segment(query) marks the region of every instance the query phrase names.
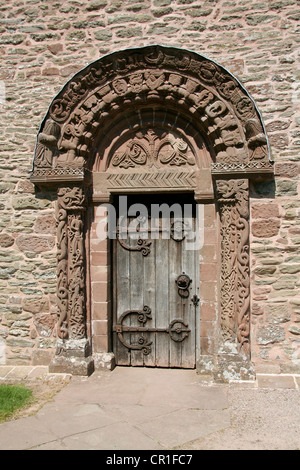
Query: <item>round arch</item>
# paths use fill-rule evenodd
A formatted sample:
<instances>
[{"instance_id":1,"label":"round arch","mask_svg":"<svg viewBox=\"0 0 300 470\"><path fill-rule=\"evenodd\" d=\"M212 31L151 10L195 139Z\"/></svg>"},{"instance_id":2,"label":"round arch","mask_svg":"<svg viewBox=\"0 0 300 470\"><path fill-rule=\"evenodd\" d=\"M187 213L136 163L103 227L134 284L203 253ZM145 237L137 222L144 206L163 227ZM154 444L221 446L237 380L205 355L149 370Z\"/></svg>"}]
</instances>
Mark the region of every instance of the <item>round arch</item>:
<instances>
[{"instance_id":1,"label":"round arch","mask_svg":"<svg viewBox=\"0 0 300 470\"><path fill-rule=\"evenodd\" d=\"M249 179L271 174L273 169L269 153L268 142L261 117L253 100L236 78L220 65L197 53L176 48L155 45L112 53L94 62L75 75L52 101L38 133L31 177L34 184L57 187L58 250L57 257L58 351L52 366L54 370L71 368L73 373L91 373L94 361L90 338L90 322L87 310L88 258L84 238L87 227L87 208L92 204L109 202L113 194L153 192L192 192L199 205L215 204L218 215L218 240L220 251L218 262L218 334L222 340L207 353L203 353L198 357L199 370L210 370L216 376L226 376L220 371L229 366L239 370L250 370L250 311L249 242ZM215 338L210 338L211 343L216 344ZM81 353L82 359L74 361ZM234 359L227 360L231 353ZM104 353L110 352L108 346Z\"/></svg>"}]
</instances>

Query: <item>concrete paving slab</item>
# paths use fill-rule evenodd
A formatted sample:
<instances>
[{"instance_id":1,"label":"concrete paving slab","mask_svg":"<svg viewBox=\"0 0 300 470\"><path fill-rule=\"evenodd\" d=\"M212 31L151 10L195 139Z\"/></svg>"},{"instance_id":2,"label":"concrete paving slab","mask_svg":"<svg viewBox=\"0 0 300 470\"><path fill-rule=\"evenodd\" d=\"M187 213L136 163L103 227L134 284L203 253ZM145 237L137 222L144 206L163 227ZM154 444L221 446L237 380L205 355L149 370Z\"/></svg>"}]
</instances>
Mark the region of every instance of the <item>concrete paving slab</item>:
<instances>
[{"instance_id":1,"label":"concrete paving slab","mask_svg":"<svg viewBox=\"0 0 300 470\"><path fill-rule=\"evenodd\" d=\"M47 429L47 423L39 421L36 416L33 416L4 423L0 425L0 450L27 450L34 446L42 444L46 442L55 440L57 436Z\"/></svg>"},{"instance_id":2,"label":"concrete paving slab","mask_svg":"<svg viewBox=\"0 0 300 470\"><path fill-rule=\"evenodd\" d=\"M129 425L126 423L119 423L112 425L104 427L106 428L94 429L87 432L69 436L62 440L61 445L63 445L69 450L163 450L164 448L156 441L155 437L149 436L141 430Z\"/></svg>"},{"instance_id":3,"label":"concrete paving slab","mask_svg":"<svg viewBox=\"0 0 300 470\"><path fill-rule=\"evenodd\" d=\"M176 446L181 445L185 442L189 442L211 433L219 431L230 426L230 415L228 410L220 411L192 409L184 409L172 412L166 415L149 420L137 426L154 439L157 439L165 448L170 449Z\"/></svg>"},{"instance_id":4,"label":"concrete paving slab","mask_svg":"<svg viewBox=\"0 0 300 470\"><path fill-rule=\"evenodd\" d=\"M37 414L37 420L51 433L56 437L60 439L73 433L79 433L107 426L120 421L120 418L108 415L98 404L69 404L68 406L53 404L48 404Z\"/></svg>"},{"instance_id":5,"label":"concrete paving slab","mask_svg":"<svg viewBox=\"0 0 300 470\"><path fill-rule=\"evenodd\" d=\"M0 428L0 448L21 449L35 448L52 449L126 449L148 450L167 448L201 436L206 430L219 429L215 423L228 424L223 409L227 407L226 391L219 387L202 387L195 371L134 368L117 368L113 371L94 374L90 377L75 377L48 403L33 417L2 424ZM219 415L219 420L214 416Z\"/></svg>"},{"instance_id":6,"label":"concrete paving slab","mask_svg":"<svg viewBox=\"0 0 300 470\"><path fill-rule=\"evenodd\" d=\"M113 417L117 418L122 421L130 423L132 425L136 425L157 417L164 416L169 413L181 408L172 407L165 405L158 405L160 404L146 406L138 404L134 405L128 405L124 406L115 404L109 405L103 405L103 409L107 415Z\"/></svg>"}]
</instances>

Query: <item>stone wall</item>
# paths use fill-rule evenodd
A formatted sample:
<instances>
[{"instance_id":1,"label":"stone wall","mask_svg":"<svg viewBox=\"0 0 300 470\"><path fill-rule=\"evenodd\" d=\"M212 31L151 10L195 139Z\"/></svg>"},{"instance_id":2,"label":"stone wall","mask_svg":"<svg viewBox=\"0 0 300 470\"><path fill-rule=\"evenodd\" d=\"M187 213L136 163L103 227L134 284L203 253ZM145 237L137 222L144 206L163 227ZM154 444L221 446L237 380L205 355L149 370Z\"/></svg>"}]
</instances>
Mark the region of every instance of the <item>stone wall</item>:
<instances>
[{"instance_id":1,"label":"stone wall","mask_svg":"<svg viewBox=\"0 0 300 470\"><path fill-rule=\"evenodd\" d=\"M0 81L0 211L0 364L47 364L54 352L56 315L55 292L56 280L54 194L36 192L29 179L37 133L52 99L75 73L103 55L121 49L156 44L180 47L198 52L226 67L244 86L256 102L268 133L272 157L275 162L275 179L267 182L256 182L251 189L252 357L257 369L272 372L299 373L300 309L300 247L299 156L300 138L299 91L299 28L300 10L297 0L268 1L240 0L233 1L217 0L198 1L184 0L90 0L76 1L0 0L0 50L1 58Z\"/></svg>"}]
</instances>

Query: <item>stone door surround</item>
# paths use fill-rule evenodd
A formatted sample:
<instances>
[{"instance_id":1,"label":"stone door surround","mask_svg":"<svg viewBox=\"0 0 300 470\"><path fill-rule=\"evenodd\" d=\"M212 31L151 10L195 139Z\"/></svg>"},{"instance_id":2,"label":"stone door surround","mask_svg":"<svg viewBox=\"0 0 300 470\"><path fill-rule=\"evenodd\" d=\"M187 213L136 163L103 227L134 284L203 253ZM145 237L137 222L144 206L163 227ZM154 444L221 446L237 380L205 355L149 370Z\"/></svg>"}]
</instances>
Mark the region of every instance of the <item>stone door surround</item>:
<instances>
[{"instance_id":1,"label":"stone door surround","mask_svg":"<svg viewBox=\"0 0 300 470\"><path fill-rule=\"evenodd\" d=\"M208 214L213 214L217 230L214 253L201 256L200 271L214 267L214 277L209 279L214 286L210 306L214 304L215 326L206 335L198 360L198 372L209 373L221 380L225 377L224 370L230 368L245 376L251 375L250 347L250 330L249 217L249 181L254 178L267 176L274 171L269 155L267 138L261 118L253 101L241 84L223 67L197 53L181 49L154 45L112 53L92 63L73 77L53 100L38 132L31 181L40 186L57 188L57 302L59 314L57 326L57 354L51 366L53 370L64 370L87 375L93 370L96 355L101 353L101 348L92 346L88 295L90 280L90 263L86 242L90 226L89 211L93 205L111 201L113 194L153 192L193 192L196 200L204 215L204 236L209 237ZM209 308L205 308L201 314L204 319ZM102 353L110 353L108 343ZM199 288L204 292L208 284Z\"/></svg>"}]
</instances>

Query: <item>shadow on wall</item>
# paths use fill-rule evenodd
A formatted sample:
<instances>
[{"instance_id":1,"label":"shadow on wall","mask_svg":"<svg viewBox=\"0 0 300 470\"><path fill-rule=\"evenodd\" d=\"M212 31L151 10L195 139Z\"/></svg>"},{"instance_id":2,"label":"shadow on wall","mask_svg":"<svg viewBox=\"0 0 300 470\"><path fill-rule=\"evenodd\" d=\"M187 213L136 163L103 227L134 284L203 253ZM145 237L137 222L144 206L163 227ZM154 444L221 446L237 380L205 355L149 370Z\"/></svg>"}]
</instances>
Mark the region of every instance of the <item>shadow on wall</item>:
<instances>
[{"instance_id":1,"label":"shadow on wall","mask_svg":"<svg viewBox=\"0 0 300 470\"><path fill-rule=\"evenodd\" d=\"M271 176L268 179L264 178L264 180L258 181L260 180L254 181L253 180L250 184L250 198L259 199L265 199L270 198L274 199L276 194L276 187L275 178Z\"/></svg>"}]
</instances>

